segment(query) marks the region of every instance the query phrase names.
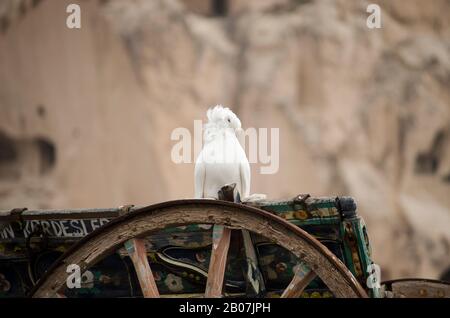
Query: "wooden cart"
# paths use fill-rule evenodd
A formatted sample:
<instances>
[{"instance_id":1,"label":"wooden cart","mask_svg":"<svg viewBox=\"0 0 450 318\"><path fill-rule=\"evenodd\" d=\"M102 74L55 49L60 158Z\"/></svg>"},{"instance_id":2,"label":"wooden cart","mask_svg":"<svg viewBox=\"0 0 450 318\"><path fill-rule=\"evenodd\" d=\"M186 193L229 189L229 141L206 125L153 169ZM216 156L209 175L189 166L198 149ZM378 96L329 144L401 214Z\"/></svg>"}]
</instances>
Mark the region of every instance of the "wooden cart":
<instances>
[{"instance_id":1,"label":"wooden cart","mask_svg":"<svg viewBox=\"0 0 450 318\"><path fill-rule=\"evenodd\" d=\"M221 200L194 199L171 201L144 207L125 206L113 209L93 209L38 211L17 209L0 213L0 297L265 297L355 297L408 296L402 288L402 294L391 288L397 284L390 282L382 291L375 274L366 227L361 217L357 214L355 201L351 197L317 198L302 194L288 201L268 201L245 204L234 202L233 188L225 187L221 192ZM449 297L449 284L434 281L432 287L421 285L428 296Z\"/></svg>"}]
</instances>

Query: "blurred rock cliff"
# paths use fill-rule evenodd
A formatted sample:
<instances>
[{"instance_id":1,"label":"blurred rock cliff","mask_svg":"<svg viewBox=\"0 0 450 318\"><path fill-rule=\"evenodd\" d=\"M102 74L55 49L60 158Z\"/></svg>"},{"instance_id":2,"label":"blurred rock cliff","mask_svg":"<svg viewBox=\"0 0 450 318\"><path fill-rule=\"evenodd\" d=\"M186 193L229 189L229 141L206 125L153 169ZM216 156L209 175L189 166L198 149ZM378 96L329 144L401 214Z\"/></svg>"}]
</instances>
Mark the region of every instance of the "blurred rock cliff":
<instances>
[{"instance_id":1,"label":"blurred rock cliff","mask_svg":"<svg viewBox=\"0 0 450 318\"><path fill-rule=\"evenodd\" d=\"M252 166L252 193L267 193L269 198L289 198L299 193L309 193L316 196L349 195L354 197L368 226L375 261L381 265L383 279L415 276L436 278L450 263L450 1L391 0L375 1L382 8L382 29L369 29L366 25L368 1L286 0L177 0L41 1L1 0L0 5L0 209L26 206L30 208L109 207L130 203L140 205L193 196L193 164L175 164L170 157L174 143L169 136L176 127L185 127L193 131L193 119L204 119L207 107L220 103L231 107L240 117L244 127L280 128L280 168L277 174L261 175L258 163ZM70 2L81 5L82 27L78 30L68 29L66 7Z\"/></svg>"}]
</instances>

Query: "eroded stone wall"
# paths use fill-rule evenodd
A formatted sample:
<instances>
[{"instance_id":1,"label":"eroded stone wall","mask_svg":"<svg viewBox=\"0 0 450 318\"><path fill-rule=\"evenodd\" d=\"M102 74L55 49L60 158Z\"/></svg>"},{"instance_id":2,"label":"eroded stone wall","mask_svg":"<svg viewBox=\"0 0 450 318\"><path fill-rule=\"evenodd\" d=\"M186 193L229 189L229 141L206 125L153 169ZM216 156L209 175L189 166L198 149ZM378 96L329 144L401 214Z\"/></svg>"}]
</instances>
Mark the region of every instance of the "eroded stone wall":
<instances>
[{"instance_id":1,"label":"eroded stone wall","mask_svg":"<svg viewBox=\"0 0 450 318\"><path fill-rule=\"evenodd\" d=\"M450 137L449 126L450 42L449 1L378 1L382 9L382 29L368 30L366 23L368 1L292 1L278 0L226 1L226 11L218 15L210 1L140 1L78 1L82 7L82 30L68 30L65 25L65 8L69 1L44 0L6 27L0 39L0 207L109 207L130 203L141 205L193 195L193 164L175 165L171 159L171 132L178 127L193 129L193 119L203 119L207 108L218 103L228 105L238 113L245 127L280 128L280 169L276 175L260 175L258 164L252 167L252 192L267 194L269 198L287 198L303 192L318 195L350 195L355 197L368 226L376 263L381 265L384 279L411 276L436 278L450 263Z\"/></svg>"}]
</instances>

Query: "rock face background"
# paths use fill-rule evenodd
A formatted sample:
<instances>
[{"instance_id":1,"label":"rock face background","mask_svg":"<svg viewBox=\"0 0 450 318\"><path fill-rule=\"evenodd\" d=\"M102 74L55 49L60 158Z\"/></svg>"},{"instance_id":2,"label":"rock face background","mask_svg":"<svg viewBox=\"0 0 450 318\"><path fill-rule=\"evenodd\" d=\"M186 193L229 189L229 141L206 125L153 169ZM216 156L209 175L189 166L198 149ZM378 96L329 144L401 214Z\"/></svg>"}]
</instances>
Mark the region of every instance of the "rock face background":
<instances>
[{"instance_id":1,"label":"rock face background","mask_svg":"<svg viewBox=\"0 0 450 318\"><path fill-rule=\"evenodd\" d=\"M367 223L375 260L381 266L383 279L407 277L437 278L450 264L450 3L445 0L374 1L382 7L382 29L366 28L368 1L284 0L219 1L197 0L70 1L52 0L31 1L1 0L0 10L0 209L26 206L30 208L109 207L130 203L141 205L178 198L193 196L193 164L174 164L170 156L174 141L169 137L176 127L186 127L193 133L193 119L204 119L207 107L220 103L229 106L241 117L244 127L280 128L280 168L277 174L261 175L258 164L253 165L252 193L267 193L269 198L288 198L302 192L317 195L350 195L356 198L360 213ZM66 5L74 2L81 5L82 29L72 31L66 27Z\"/></svg>"}]
</instances>

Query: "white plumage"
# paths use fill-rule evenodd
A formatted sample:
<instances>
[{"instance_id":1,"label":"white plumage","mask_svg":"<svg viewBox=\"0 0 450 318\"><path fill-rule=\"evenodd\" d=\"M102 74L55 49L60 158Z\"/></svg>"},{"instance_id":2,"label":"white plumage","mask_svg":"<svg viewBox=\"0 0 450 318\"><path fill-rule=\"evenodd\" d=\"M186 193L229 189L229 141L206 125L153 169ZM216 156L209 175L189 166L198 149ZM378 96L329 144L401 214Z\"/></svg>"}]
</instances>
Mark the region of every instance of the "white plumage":
<instances>
[{"instance_id":1,"label":"white plumage","mask_svg":"<svg viewBox=\"0 0 450 318\"><path fill-rule=\"evenodd\" d=\"M228 108L218 105L207 111L208 122L204 128L204 143L203 148L197 159L195 166L195 198L218 198L218 191L225 185L235 183L242 199L248 197L250 192L250 166L244 150L238 140L237 133L242 130L239 118Z\"/></svg>"}]
</instances>

